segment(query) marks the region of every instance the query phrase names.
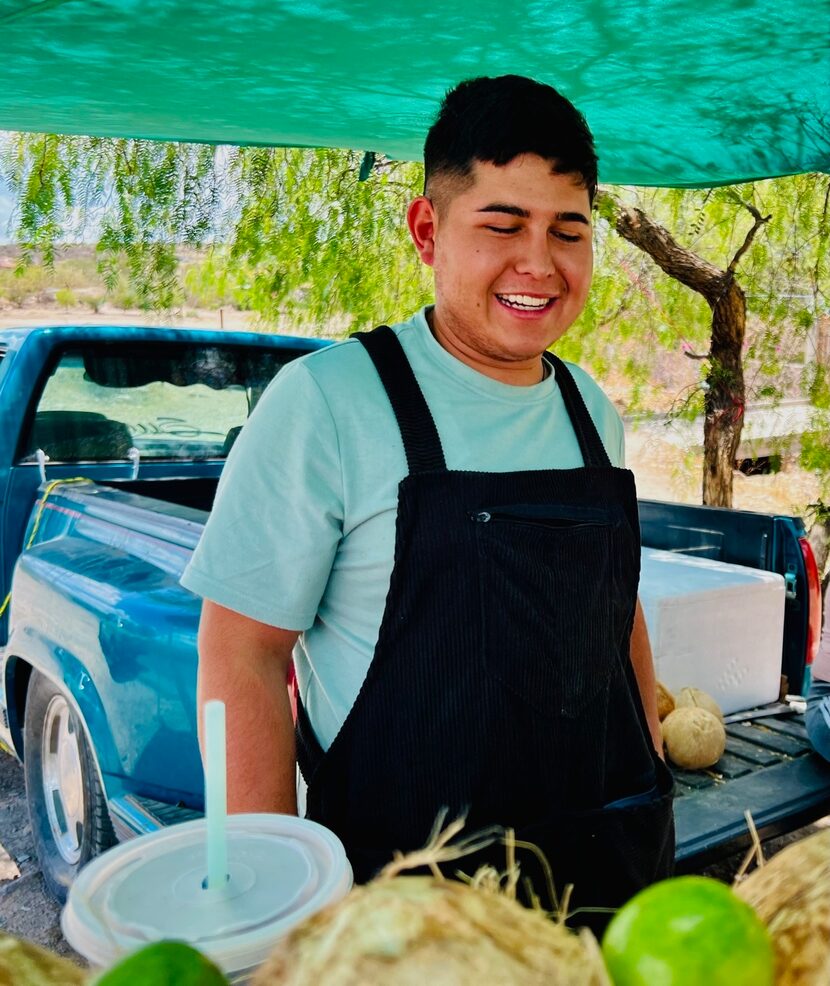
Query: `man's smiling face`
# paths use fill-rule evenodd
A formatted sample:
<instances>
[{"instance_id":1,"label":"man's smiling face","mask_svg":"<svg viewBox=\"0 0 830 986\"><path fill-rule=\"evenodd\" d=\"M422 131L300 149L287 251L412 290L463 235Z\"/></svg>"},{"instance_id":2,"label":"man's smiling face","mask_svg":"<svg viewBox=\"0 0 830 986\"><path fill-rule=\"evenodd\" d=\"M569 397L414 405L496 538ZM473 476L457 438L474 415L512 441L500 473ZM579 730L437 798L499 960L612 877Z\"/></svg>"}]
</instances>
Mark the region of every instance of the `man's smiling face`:
<instances>
[{"instance_id":1,"label":"man's smiling face","mask_svg":"<svg viewBox=\"0 0 830 986\"><path fill-rule=\"evenodd\" d=\"M471 185L447 197L439 207L423 197L410 206L410 227L422 260L434 268L436 299L432 327L441 344L460 359L489 376L513 383L535 383L541 353L563 335L585 306L594 262L589 194L574 175L553 173L551 162L527 153L502 166L475 161Z\"/></svg>"}]
</instances>

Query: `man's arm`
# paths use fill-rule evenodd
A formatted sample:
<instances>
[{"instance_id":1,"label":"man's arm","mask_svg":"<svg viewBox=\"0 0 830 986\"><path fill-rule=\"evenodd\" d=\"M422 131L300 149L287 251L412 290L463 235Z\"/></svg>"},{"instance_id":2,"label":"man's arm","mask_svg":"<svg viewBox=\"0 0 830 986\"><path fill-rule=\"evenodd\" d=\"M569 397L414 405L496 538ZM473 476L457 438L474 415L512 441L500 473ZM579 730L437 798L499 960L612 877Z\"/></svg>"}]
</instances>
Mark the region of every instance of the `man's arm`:
<instances>
[{"instance_id":1,"label":"man's arm","mask_svg":"<svg viewBox=\"0 0 830 986\"><path fill-rule=\"evenodd\" d=\"M645 620L640 602L638 597L636 605L635 617L631 636L630 651L631 661L639 687L647 721L654 746L660 757L664 759L662 736L657 707L656 681L653 664L653 659Z\"/></svg>"},{"instance_id":2,"label":"man's arm","mask_svg":"<svg viewBox=\"0 0 830 986\"><path fill-rule=\"evenodd\" d=\"M199 632L198 698L200 742L202 738L202 709L206 701L217 698L225 703L227 730L227 777L228 809L230 813L256 812L297 813L296 792L296 761L293 723L286 680L298 632L269 626L204 599Z\"/></svg>"}]
</instances>

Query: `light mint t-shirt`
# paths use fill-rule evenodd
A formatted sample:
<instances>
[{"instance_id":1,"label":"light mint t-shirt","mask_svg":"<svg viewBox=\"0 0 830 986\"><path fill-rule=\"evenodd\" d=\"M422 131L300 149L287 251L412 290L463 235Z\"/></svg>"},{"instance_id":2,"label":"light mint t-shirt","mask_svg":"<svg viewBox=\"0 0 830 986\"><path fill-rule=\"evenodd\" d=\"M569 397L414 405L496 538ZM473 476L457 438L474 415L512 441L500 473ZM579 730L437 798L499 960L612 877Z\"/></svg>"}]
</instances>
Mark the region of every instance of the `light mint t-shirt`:
<instances>
[{"instance_id":1,"label":"light mint t-shirt","mask_svg":"<svg viewBox=\"0 0 830 986\"><path fill-rule=\"evenodd\" d=\"M309 354L283 368L260 400L228 458L205 532L181 581L191 591L262 622L302 632L294 656L300 694L321 745L327 750L351 708L372 660L392 571L398 484L408 471L398 426L374 366L359 341L351 340ZM498 472L582 466L582 456L553 373L534 387L513 386L486 377L447 353L431 335L423 309L407 322L393 327L411 364L436 423L448 469ZM613 405L583 370L568 364L613 464L623 466L623 425Z\"/></svg>"}]
</instances>

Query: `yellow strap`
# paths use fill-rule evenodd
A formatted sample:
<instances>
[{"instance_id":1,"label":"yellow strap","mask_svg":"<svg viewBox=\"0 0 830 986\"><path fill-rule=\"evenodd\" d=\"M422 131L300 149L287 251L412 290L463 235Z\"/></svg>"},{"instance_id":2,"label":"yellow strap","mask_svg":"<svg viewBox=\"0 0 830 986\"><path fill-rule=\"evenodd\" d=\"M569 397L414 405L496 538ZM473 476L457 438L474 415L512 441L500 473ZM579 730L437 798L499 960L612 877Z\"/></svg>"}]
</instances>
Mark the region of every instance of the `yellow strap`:
<instances>
[{"instance_id":1,"label":"yellow strap","mask_svg":"<svg viewBox=\"0 0 830 986\"><path fill-rule=\"evenodd\" d=\"M39 502L37 511L29 538L23 550L24 552L30 549L34 542L38 531L47 500L54 490L61 485L92 481L85 477L74 477L76 478L56 479L48 483ZM10 603L11 595L10 590L0 607L0 619L3 616Z\"/></svg>"}]
</instances>

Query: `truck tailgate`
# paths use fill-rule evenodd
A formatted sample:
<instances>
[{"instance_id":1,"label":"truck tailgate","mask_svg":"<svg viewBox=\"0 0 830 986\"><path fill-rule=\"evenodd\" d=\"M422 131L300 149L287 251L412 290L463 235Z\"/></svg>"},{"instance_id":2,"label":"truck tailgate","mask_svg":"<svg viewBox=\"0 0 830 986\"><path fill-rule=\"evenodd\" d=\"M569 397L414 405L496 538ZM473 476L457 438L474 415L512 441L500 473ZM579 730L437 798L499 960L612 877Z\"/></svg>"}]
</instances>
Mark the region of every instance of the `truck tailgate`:
<instances>
[{"instance_id":1,"label":"truck tailgate","mask_svg":"<svg viewBox=\"0 0 830 986\"><path fill-rule=\"evenodd\" d=\"M677 872L692 872L752 843L743 812L749 810L762 839L791 831L830 812L830 764L813 752L806 735L803 715L790 713L728 724L726 752L711 770L692 772L675 769L676 792Z\"/></svg>"}]
</instances>

